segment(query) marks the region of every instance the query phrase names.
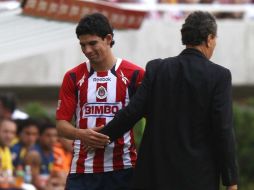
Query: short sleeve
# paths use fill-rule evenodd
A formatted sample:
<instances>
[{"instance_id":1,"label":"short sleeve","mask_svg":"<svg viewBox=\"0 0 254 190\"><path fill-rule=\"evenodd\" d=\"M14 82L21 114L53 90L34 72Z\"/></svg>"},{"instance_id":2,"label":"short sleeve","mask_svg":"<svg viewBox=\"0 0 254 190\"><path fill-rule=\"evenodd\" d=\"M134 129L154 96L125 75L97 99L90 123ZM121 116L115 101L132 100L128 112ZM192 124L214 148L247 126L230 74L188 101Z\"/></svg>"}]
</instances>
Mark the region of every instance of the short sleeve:
<instances>
[{"instance_id":1,"label":"short sleeve","mask_svg":"<svg viewBox=\"0 0 254 190\"><path fill-rule=\"evenodd\" d=\"M76 91L76 86L70 75L70 73L66 73L65 75L60 89L58 103L56 113L56 119L59 120L64 120L71 121L74 114L77 102Z\"/></svg>"}]
</instances>

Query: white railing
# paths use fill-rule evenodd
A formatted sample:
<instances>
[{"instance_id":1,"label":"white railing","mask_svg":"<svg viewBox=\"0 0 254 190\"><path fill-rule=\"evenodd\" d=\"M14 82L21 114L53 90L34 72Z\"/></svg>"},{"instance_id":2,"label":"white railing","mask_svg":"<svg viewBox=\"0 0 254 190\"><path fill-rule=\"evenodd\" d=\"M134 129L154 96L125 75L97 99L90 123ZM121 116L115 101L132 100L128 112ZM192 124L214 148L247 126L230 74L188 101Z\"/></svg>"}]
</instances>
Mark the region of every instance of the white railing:
<instances>
[{"instance_id":1,"label":"white railing","mask_svg":"<svg viewBox=\"0 0 254 190\"><path fill-rule=\"evenodd\" d=\"M156 11L166 14L170 12L177 12L186 11L188 12L200 10L205 11L217 13L221 12L225 13L242 12L243 14L243 19L254 19L254 4L217 4L219 3L211 4L173 4L153 3L124 3L119 3L119 7L120 6L127 9L137 10L151 12L158 12Z\"/></svg>"},{"instance_id":2,"label":"white railing","mask_svg":"<svg viewBox=\"0 0 254 190\"><path fill-rule=\"evenodd\" d=\"M243 12L250 11L254 11L254 5L250 4L217 4L219 3L213 4L176 4L150 3L118 3L118 5L124 8L129 9L145 11L163 11L161 12L170 11L193 11L198 10L214 12L234 12L245 11Z\"/></svg>"}]
</instances>

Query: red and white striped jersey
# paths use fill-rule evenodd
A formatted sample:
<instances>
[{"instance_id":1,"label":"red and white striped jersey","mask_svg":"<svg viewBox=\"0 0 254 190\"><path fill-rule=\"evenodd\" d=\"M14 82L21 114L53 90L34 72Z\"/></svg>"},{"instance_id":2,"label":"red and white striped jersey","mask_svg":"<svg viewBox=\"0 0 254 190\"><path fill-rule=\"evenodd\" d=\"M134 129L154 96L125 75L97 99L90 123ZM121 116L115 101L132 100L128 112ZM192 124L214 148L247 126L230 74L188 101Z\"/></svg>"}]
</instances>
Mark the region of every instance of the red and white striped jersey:
<instances>
[{"instance_id":1,"label":"red and white striped jersey","mask_svg":"<svg viewBox=\"0 0 254 190\"><path fill-rule=\"evenodd\" d=\"M140 84L144 74L144 70L141 68L127 61L118 58L117 62L111 70L100 72L96 72L91 68L89 63L83 63L69 71L65 75L60 91L56 116L56 120L64 120L71 121L75 115L76 127L84 129L107 124L114 116L116 112L128 104L131 96L135 91L138 85ZM82 147L80 140L75 140L73 144L73 156L70 173L88 173L105 172L128 168L135 166L136 156L136 151L134 142L133 131L131 130L116 141L110 144L104 149L98 149L94 151L86 152Z\"/></svg>"}]
</instances>

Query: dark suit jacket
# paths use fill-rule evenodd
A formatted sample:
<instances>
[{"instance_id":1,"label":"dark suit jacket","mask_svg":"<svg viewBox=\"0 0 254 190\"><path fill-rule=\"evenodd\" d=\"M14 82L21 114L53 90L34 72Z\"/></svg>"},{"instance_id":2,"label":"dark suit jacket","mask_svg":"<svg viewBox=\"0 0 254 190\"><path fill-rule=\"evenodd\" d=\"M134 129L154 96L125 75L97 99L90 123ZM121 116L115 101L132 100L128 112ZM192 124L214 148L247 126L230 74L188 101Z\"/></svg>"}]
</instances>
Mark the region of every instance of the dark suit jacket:
<instances>
[{"instance_id":1,"label":"dark suit jacket","mask_svg":"<svg viewBox=\"0 0 254 190\"><path fill-rule=\"evenodd\" d=\"M232 117L231 82L231 75L229 70L210 61L200 52L194 49L186 49L178 56L165 59L159 59L151 61L147 64L146 73L142 83L137 92L131 100L129 105L124 109L118 112L115 117L101 132L110 136L111 140L115 140L132 127L141 117L146 116L147 122L140 148L132 186L136 188L154 190L219 190L219 178L222 177L222 181L225 186L237 184L237 170L235 152L235 141L233 132Z\"/></svg>"}]
</instances>

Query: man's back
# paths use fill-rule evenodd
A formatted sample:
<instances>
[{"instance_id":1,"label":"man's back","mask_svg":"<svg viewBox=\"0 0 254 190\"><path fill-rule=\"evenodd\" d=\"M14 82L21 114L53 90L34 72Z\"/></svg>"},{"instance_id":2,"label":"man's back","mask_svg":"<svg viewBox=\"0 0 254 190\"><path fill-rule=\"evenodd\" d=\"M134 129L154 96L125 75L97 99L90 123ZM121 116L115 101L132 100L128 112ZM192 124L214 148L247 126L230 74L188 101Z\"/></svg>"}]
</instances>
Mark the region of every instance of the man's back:
<instances>
[{"instance_id":1,"label":"man's back","mask_svg":"<svg viewBox=\"0 0 254 190\"><path fill-rule=\"evenodd\" d=\"M137 188L151 190L149 189L163 190L167 189L176 190L219 190L219 178L221 173L225 186L235 180L236 174L234 150L234 140L232 132L231 98L230 99L231 87L231 76L229 70L210 62L202 53L197 50L186 48L179 56L162 60L158 59L148 63L145 77L141 86L127 108L119 113L111 123L102 130L104 134L109 134L112 140L120 134L120 129L112 128L116 125L122 124L126 127L141 116L146 113L147 123L138 156L133 186ZM221 162L217 162L217 157Z\"/></svg>"},{"instance_id":2,"label":"man's back","mask_svg":"<svg viewBox=\"0 0 254 190\"><path fill-rule=\"evenodd\" d=\"M195 184L204 184L201 186L206 187L210 184L214 184L214 188L210 185L209 189L214 190L218 184L213 182L218 180L218 173L216 172L215 161L212 156L213 150L211 146L212 142L211 110L212 98L212 90L214 90L216 78L212 78L213 72L211 67L216 67L216 70L225 70L212 64L200 53L196 50L192 49L187 49L179 56L163 60L158 65L153 65L157 67L152 86L151 102L149 111L148 122L146 133L150 134L148 139L144 134L144 143L152 140L150 150L152 155L156 155L146 163L146 161L140 161L140 165L147 164L151 162L158 164L155 168L160 173L163 178L160 183L156 184L157 189L162 189L171 183L172 188L176 187L179 189L187 187L191 188ZM147 160L146 150L140 149L140 160ZM148 173L156 173L156 171L149 171Z\"/></svg>"}]
</instances>

